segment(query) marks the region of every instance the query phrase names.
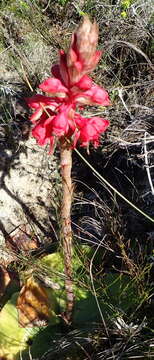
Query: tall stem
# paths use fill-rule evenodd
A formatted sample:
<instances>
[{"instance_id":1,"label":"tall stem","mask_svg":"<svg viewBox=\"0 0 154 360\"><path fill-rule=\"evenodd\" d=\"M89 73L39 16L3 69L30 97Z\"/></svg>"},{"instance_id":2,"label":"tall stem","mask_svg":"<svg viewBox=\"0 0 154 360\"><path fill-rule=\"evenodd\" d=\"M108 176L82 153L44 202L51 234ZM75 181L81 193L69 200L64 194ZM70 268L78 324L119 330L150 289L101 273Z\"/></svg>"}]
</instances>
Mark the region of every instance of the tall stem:
<instances>
[{"instance_id":1,"label":"tall stem","mask_svg":"<svg viewBox=\"0 0 154 360\"><path fill-rule=\"evenodd\" d=\"M66 278L65 280L66 300L67 298L66 305L66 310L65 317L68 324L70 324L72 320L73 309L74 303L73 282L72 275L72 238L71 217L71 213L72 191L72 182L71 178L72 160L72 149L68 148L66 143L61 143L61 166L62 188L62 193L61 216L61 237L63 246L64 262L64 266Z\"/></svg>"}]
</instances>

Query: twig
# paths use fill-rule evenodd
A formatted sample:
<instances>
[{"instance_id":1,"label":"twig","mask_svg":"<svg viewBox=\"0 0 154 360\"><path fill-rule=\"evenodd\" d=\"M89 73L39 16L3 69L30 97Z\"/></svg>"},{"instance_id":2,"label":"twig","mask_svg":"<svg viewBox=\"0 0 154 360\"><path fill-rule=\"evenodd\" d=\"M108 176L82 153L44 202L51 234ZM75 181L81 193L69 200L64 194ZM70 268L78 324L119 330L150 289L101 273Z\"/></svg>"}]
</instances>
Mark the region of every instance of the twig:
<instances>
[{"instance_id":1,"label":"twig","mask_svg":"<svg viewBox=\"0 0 154 360\"><path fill-rule=\"evenodd\" d=\"M140 49L133 44L129 42L121 40L117 40L116 42L115 40L115 43L122 44L128 47L129 47L144 57L148 64L151 68L153 70L154 70L154 66L146 54Z\"/></svg>"},{"instance_id":2,"label":"twig","mask_svg":"<svg viewBox=\"0 0 154 360\"><path fill-rule=\"evenodd\" d=\"M120 89L118 89L118 94L121 101L124 107L129 114L130 118L133 120L134 119L131 114L125 102L124 101L122 94L123 90L122 88Z\"/></svg>"},{"instance_id":3,"label":"twig","mask_svg":"<svg viewBox=\"0 0 154 360\"><path fill-rule=\"evenodd\" d=\"M154 81L152 80L148 81L144 81L144 83L139 83L139 82L137 83L125 86L123 86L121 85L123 90L132 89L130 88L145 87L150 87L151 84L151 88L154 84ZM108 90L111 91L119 90L119 86L117 87L108 87Z\"/></svg>"},{"instance_id":4,"label":"twig","mask_svg":"<svg viewBox=\"0 0 154 360\"><path fill-rule=\"evenodd\" d=\"M47 10L50 5L51 0L49 0L45 8L43 10L42 8L42 13L43 13Z\"/></svg>"},{"instance_id":5,"label":"twig","mask_svg":"<svg viewBox=\"0 0 154 360\"><path fill-rule=\"evenodd\" d=\"M25 71L24 68L23 64L21 59L20 59L22 71L23 71L24 78L31 91L33 92L33 89L29 81Z\"/></svg>"},{"instance_id":6,"label":"twig","mask_svg":"<svg viewBox=\"0 0 154 360\"><path fill-rule=\"evenodd\" d=\"M109 140L110 138L112 142L112 139L116 141L117 142L119 142L119 146L141 146L143 142L143 137L139 140L141 141L133 142L127 141L124 139L111 135L109 135ZM147 144L153 142L154 140L154 136L150 136L147 141ZM137 132L137 130L135 129L128 129L128 131L132 131ZM139 129L138 132L140 131Z\"/></svg>"},{"instance_id":7,"label":"twig","mask_svg":"<svg viewBox=\"0 0 154 360\"><path fill-rule=\"evenodd\" d=\"M75 341L76 345L83 351L86 356L87 360L90 359L88 360L92 360L92 358L91 357L81 344L77 341Z\"/></svg>"},{"instance_id":8,"label":"twig","mask_svg":"<svg viewBox=\"0 0 154 360\"><path fill-rule=\"evenodd\" d=\"M0 51L0 56L5 52L11 48L12 46L13 45L9 45L8 47L1 52Z\"/></svg>"},{"instance_id":9,"label":"twig","mask_svg":"<svg viewBox=\"0 0 154 360\"><path fill-rule=\"evenodd\" d=\"M106 332L106 334L108 337L109 338L108 328L107 330L106 326L105 321L101 310L99 302L97 296L94 284L92 271L93 263L95 257L106 236L107 235L105 235L98 245L92 257L90 262L90 266L89 270L91 282L94 295L97 305L102 321Z\"/></svg>"},{"instance_id":10,"label":"twig","mask_svg":"<svg viewBox=\"0 0 154 360\"><path fill-rule=\"evenodd\" d=\"M151 190L152 195L154 195L154 188L151 177L149 164L148 162L148 158L147 145L146 138L147 134L145 131L144 142L144 153L146 169L149 182L149 183Z\"/></svg>"}]
</instances>

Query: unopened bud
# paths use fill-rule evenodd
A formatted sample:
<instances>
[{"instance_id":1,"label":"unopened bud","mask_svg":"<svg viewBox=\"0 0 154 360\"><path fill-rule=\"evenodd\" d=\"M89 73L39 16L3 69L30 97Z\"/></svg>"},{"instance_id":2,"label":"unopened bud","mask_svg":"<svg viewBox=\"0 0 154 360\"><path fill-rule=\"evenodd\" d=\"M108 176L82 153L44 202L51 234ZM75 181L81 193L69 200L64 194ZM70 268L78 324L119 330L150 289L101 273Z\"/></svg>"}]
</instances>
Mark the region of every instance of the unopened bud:
<instances>
[{"instance_id":1,"label":"unopened bud","mask_svg":"<svg viewBox=\"0 0 154 360\"><path fill-rule=\"evenodd\" d=\"M77 39L76 43L77 49L79 53L80 58L85 64L89 63L94 54L95 53L98 42L98 31L99 33L98 25L95 20L93 24L92 24L87 15L86 17L85 15L83 23L80 25L79 26L75 32L76 38Z\"/></svg>"},{"instance_id":2,"label":"unopened bud","mask_svg":"<svg viewBox=\"0 0 154 360\"><path fill-rule=\"evenodd\" d=\"M80 24L73 34L71 44L69 49L67 53L67 64L70 81L73 84L77 82L81 79L83 75L90 73L96 66L101 56L102 52L96 50L98 43L98 33L99 31L97 22L95 20L92 24L88 17L89 16L85 16L82 24Z\"/></svg>"}]
</instances>

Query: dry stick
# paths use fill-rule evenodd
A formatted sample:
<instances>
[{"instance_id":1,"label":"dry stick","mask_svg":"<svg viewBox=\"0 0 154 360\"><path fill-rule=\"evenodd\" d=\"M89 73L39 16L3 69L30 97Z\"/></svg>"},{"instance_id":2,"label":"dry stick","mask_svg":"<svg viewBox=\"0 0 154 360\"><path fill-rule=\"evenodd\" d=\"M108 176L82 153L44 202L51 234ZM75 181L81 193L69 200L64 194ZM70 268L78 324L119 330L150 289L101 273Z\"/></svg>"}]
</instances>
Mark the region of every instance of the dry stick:
<instances>
[{"instance_id":1,"label":"dry stick","mask_svg":"<svg viewBox=\"0 0 154 360\"><path fill-rule=\"evenodd\" d=\"M154 195L154 188L153 183L151 178L150 167L148 162L148 158L147 145L147 134L145 131L144 142L144 149L145 163L147 175L148 177L149 183L151 190L152 195Z\"/></svg>"},{"instance_id":2,"label":"dry stick","mask_svg":"<svg viewBox=\"0 0 154 360\"><path fill-rule=\"evenodd\" d=\"M71 173L72 165L72 151L66 143L61 143L61 166L62 188L62 193L61 216L61 237L63 246L64 262L64 269L66 277L65 281L66 299L66 311L64 320L69 324L71 324L73 312L74 302L73 284L72 273L72 236L71 219L71 215L72 189Z\"/></svg>"},{"instance_id":3,"label":"dry stick","mask_svg":"<svg viewBox=\"0 0 154 360\"><path fill-rule=\"evenodd\" d=\"M154 66L147 55L139 48L137 47L132 43L126 41L120 40L115 40L114 44L115 43L121 44L127 46L131 48L138 53L144 57L148 64L151 68L153 70L154 70Z\"/></svg>"}]
</instances>

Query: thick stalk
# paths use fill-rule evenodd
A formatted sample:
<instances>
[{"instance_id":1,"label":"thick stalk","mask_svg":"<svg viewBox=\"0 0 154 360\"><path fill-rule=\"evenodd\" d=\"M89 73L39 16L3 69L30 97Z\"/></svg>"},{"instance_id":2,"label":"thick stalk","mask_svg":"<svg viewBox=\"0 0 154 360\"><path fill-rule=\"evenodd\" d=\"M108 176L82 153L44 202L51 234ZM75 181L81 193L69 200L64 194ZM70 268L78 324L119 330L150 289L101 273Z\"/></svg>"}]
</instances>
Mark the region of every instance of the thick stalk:
<instances>
[{"instance_id":1,"label":"thick stalk","mask_svg":"<svg viewBox=\"0 0 154 360\"><path fill-rule=\"evenodd\" d=\"M64 142L61 146L61 166L62 188L62 193L61 216L61 237L63 246L64 262L64 268L66 277L65 281L66 299L66 308L65 319L69 325L72 320L73 309L74 303L73 282L72 275L72 238L71 217L71 213L72 191L72 182L71 178L72 160L72 151Z\"/></svg>"}]
</instances>

